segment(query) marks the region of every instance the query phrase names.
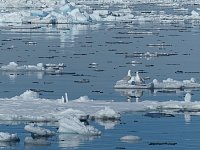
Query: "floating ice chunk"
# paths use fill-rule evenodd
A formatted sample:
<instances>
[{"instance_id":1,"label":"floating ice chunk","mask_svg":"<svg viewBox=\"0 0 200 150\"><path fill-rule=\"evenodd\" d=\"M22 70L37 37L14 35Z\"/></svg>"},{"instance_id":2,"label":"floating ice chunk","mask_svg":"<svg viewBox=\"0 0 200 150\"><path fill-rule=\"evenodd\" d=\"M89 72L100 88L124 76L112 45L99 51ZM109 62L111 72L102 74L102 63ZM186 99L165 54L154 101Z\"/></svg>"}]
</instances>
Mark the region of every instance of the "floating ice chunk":
<instances>
[{"instance_id":1,"label":"floating ice chunk","mask_svg":"<svg viewBox=\"0 0 200 150\"><path fill-rule=\"evenodd\" d=\"M72 101L79 102L87 102L94 101L88 98L90 97L86 96L81 96L81 97L75 100Z\"/></svg>"},{"instance_id":2,"label":"floating ice chunk","mask_svg":"<svg viewBox=\"0 0 200 150\"><path fill-rule=\"evenodd\" d=\"M64 68L65 67L63 63L55 64L47 64L39 63L36 65L26 65L20 66L16 63L15 62L11 62L7 65L2 66L1 65L0 70L7 71L42 71L51 72L60 73Z\"/></svg>"},{"instance_id":3,"label":"floating ice chunk","mask_svg":"<svg viewBox=\"0 0 200 150\"><path fill-rule=\"evenodd\" d=\"M80 110L69 108L69 109L61 111L57 113L54 114L58 117L56 118L63 118L63 116L73 116L79 119L80 120L84 120L85 122L88 118L88 116L89 115L85 114L86 113ZM86 119L83 119L84 118Z\"/></svg>"},{"instance_id":4,"label":"floating ice chunk","mask_svg":"<svg viewBox=\"0 0 200 150\"><path fill-rule=\"evenodd\" d=\"M78 8L73 9L70 13L69 11L69 15L73 18L74 22L81 23L88 22L88 18L83 14L82 14Z\"/></svg>"},{"instance_id":5,"label":"floating ice chunk","mask_svg":"<svg viewBox=\"0 0 200 150\"><path fill-rule=\"evenodd\" d=\"M77 134L88 135L93 136L100 135L101 133L100 131L89 125L85 126L83 122L80 122L80 120L78 118L70 116L65 116L65 117L59 120L59 128L58 132L66 133Z\"/></svg>"},{"instance_id":6,"label":"floating ice chunk","mask_svg":"<svg viewBox=\"0 0 200 150\"><path fill-rule=\"evenodd\" d=\"M192 14L192 18L199 18L199 13L193 10L192 9L191 16Z\"/></svg>"},{"instance_id":7,"label":"floating ice chunk","mask_svg":"<svg viewBox=\"0 0 200 150\"><path fill-rule=\"evenodd\" d=\"M141 139L139 136L129 135L125 136L124 136L119 139L123 142L132 143L136 143L140 141Z\"/></svg>"},{"instance_id":8,"label":"floating ice chunk","mask_svg":"<svg viewBox=\"0 0 200 150\"><path fill-rule=\"evenodd\" d=\"M1 69L4 70L17 70L18 64L14 62L9 62L9 64L5 66L2 66Z\"/></svg>"},{"instance_id":9,"label":"floating ice chunk","mask_svg":"<svg viewBox=\"0 0 200 150\"><path fill-rule=\"evenodd\" d=\"M30 14L31 12L31 16L45 17L49 14L48 13L40 10L31 10Z\"/></svg>"},{"instance_id":10,"label":"floating ice chunk","mask_svg":"<svg viewBox=\"0 0 200 150\"><path fill-rule=\"evenodd\" d=\"M96 119L111 120L119 119L120 118L120 114L115 111L109 107L105 107L105 108L97 112L93 115L92 114L92 118Z\"/></svg>"},{"instance_id":11,"label":"floating ice chunk","mask_svg":"<svg viewBox=\"0 0 200 150\"><path fill-rule=\"evenodd\" d=\"M22 100L31 100L38 99L39 98L39 94L36 92L29 90L26 91L19 96L16 96L11 99Z\"/></svg>"},{"instance_id":12,"label":"floating ice chunk","mask_svg":"<svg viewBox=\"0 0 200 150\"><path fill-rule=\"evenodd\" d=\"M20 141L19 136L18 138L17 134L13 134L6 132L0 132L0 142L9 142L16 141Z\"/></svg>"},{"instance_id":13,"label":"floating ice chunk","mask_svg":"<svg viewBox=\"0 0 200 150\"><path fill-rule=\"evenodd\" d=\"M49 130L38 126L35 124L28 124L30 125L26 125L24 128L25 130L37 136L51 136L55 134L55 132Z\"/></svg>"}]
</instances>

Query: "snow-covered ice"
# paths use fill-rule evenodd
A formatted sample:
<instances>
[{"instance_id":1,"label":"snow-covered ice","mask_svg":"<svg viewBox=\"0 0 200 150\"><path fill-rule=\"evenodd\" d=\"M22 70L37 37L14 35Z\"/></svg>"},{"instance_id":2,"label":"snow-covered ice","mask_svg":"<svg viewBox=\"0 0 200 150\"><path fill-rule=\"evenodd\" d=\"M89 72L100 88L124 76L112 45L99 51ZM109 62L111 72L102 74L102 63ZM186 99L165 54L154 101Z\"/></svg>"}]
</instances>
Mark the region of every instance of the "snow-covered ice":
<instances>
[{"instance_id":1,"label":"snow-covered ice","mask_svg":"<svg viewBox=\"0 0 200 150\"><path fill-rule=\"evenodd\" d=\"M35 124L28 124L30 125L26 125L24 128L25 130L35 135L36 136L47 136L45 137L50 136L51 136L55 134L55 132L49 130L38 126Z\"/></svg>"},{"instance_id":2,"label":"snow-covered ice","mask_svg":"<svg viewBox=\"0 0 200 150\"><path fill-rule=\"evenodd\" d=\"M10 142L19 141L20 140L17 134L13 134L6 132L0 132L0 142Z\"/></svg>"},{"instance_id":3,"label":"snow-covered ice","mask_svg":"<svg viewBox=\"0 0 200 150\"><path fill-rule=\"evenodd\" d=\"M96 112L95 114L91 115L91 118L97 119L108 120L113 120L117 119L117 121L120 117L120 114L115 111L109 107L105 107L105 108Z\"/></svg>"},{"instance_id":4,"label":"snow-covered ice","mask_svg":"<svg viewBox=\"0 0 200 150\"><path fill-rule=\"evenodd\" d=\"M175 21L179 22L183 22L186 20L200 20L200 16L198 10L194 9L195 10L188 10L188 8L182 8L183 4L187 3L186 0L174 3L174 1L167 2L163 0L164 1L148 1L146 2L142 1L120 0L104 1L100 0L96 1L68 1L62 0L64 1L55 0L49 1L51 0L37 0L35 1L31 0L27 1L23 0L17 0L14 2L10 0L4 1L6 0L1 0L0 3L1 10L0 17L0 23L30 23L34 24L38 23L42 24L75 23L88 23L93 22L91 23L106 21L133 21L142 23L147 22L152 22L152 21L160 23L172 23ZM148 2L156 6L154 7L172 7L175 11L184 12L183 10L187 10L188 13L186 14L183 13L178 15L176 14L168 14L167 12L160 10L154 10L146 11L149 13L143 13L146 12L141 10L141 12L132 10L132 7L127 7L129 6L141 4L148 4ZM104 9L98 8L94 8L90 5L88 5L92 3L101 4L104 6ZM117 5L121 5L118 10L111 10L113 4ZM197 2L192 2L195 4ZM29 8L28 10L25 8Z\"/></svg>"},{"instance_id":5,"label":"snow-covered ice","mask_svg":"<svg viewBox=\"0 0 200 150\"><path fill-rule=\"evenodd\" d=\"M159 110L161 109L166 110L170 109L173 110L196 111L200 110L200 101L189 101L187 97L185 102L184 98L182 101L171 100L162 102L151 100L144 100L138 103L120 102L112 100L98 100L84 101L80 102L75 100L71 100L67 103L60 103L59 100L61 99L49 99L39 98L37 93L29 90L18 96L10 98L2 98L0 99L2 102L0 106L0 120L12 120L17 121L21 120L38 121L59 121L63 124L71 119L71 122L79 120L78 116L79 117L83 115L87 115L91 116L95 115L100 118L104 117L109 118L115 117L120 117L119 113L134 111ZM76 125L82 125L78 121Z\"/></svg>"},{"instance_id":6,"label":"snow-covered ice","mask_svg":"<svg viewBox=\"0 0 200 150\"><path fill-rule=\"evenodd\" d=\"M186 80L180 81L169 78L160 82L156 79L153 79L153 81L149 83L145 84L141 77L139 76L138 72L136 72L136 76L132 76L130 79L130 80L123 79L116 82L116 85L115 83L114 88L119 89L184 89L200 88L200 84L196 82L194 78L189 79L191 80Z\"/></svg>"},{"instance_id":7,"label":"snow-covered ice","mask_svg":"<svg viewBox=\"0 0 200 150\"><path fill-rule=\"evenodd\" d=\"M59 127L58 132L65 133L77 134L86 135L101 135L101 132L93 127L89 125L83 125L85 124L78 119L78 118L70 116L66 116L62 118L59 121Z\"/></svg>"},{"instance_id":8,"label":"snow-covered ice","mask_svg":"<svg viewBox=\"0 0 200 150\"><path fill-rule=\"evenodd\" d=\"M55 64L47 64L39 63L36 65L23 65L21 66L14 62L9 62L9 64L8 65L4 65L0 67L0 70L3 71L13 71L11 72L16 71L16 72L19 71L42 71L46 72L61 73L64 68L65 67L63 63Z\"/></svg>"},{"instance_id":9,"label":"snow-covered ice","mask_svg":"<svg viewBox=\"0 0 200 150\"><path fill-rule=\"evenodd\" d=\"M112 119L119 119L121 113L132 112L150 112L152 111L167 112L170 114L184 113L187 122L189 122L190 118L190 114L198 115L200 115L200 101L191 101L191 95L188 93L182 101L178 100L179 101L174 100L164 101L145 100L136 103L134 102L122 102L111 100L89 100L89 98L85 96L85 101L83 97L80 99L70 100L66 103L60 103L60 99L48 99L40 98L36 92L30 91L28 90L19 96L15 96L11 98L0 98L1 103L0 108L0 120L5 121L9 120L14 121L24 121L24 120L33 122L36 121L44 122L48 121L53 122L59 122L54 126L57 126L59 134L77 134L89 136L96 136L101 135L101 131L100 131L92 126L80 121L80 116L86 115L91 116L96 116L95 120L101 125L105 126L105 129L109 129L113 127L116 123L111 121L118 121ZM29 132L36 136L49 136L54 134L54 132L44 128L41 126L36 126L32 124L27 124L24 129ZM48 141L41 139L25 138L25 144L41 144L41 142L48 145ZM2 140L10 140L17 139L15 134L2 134ZM121 139L130 142L136 139L132 137L125 137ZM109 120L101 120L104 118ZM188 115L187 112L191 112Z\"/></svg>"}]
</instances>

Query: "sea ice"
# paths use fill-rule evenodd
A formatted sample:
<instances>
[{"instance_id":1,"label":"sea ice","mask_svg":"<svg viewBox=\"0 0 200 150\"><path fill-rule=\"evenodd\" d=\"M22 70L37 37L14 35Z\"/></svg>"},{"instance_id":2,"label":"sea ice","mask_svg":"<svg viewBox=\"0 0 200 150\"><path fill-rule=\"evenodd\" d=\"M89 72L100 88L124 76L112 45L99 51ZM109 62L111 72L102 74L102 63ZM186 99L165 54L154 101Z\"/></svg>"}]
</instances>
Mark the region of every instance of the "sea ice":
<instances>
[{"instance_id":1,"label":"sea ice","mask_svg":"<svg viewBox=\"0 0 200 150\"><path fill-rule=\"evenodd\" d=\"M186 95L185 100L181 101L172 100L166 101L162 101L144 100L140 102L134 103L136 102L119 102L111 100L88 100L84 101L70 100L66 103L59 103L60 99L45 99L39 98L38 93L28 90L19 96L15 96L11 98L0 98L1 103L0 108L0 120L9 121L7 120L18 121L37 121L44 122L48 121L53 122L60 122L56 125L59 127L59 132L73 133L87 135L98 135L102 133L90 125L86 125L82 122L80 120L86 121L88 118L88 116L95 116L97 121L101 120L104 118L109 119L111 122L113 118L115 119L120 117L119 113L129 112L131 111L135 112L140 111L169 111L170 109L170 114L181 112L188 112L192 113L195 112L195 115L199 115L200 105L200 101L191 101L190 93ZM45 129L28 125L26 127L28 131L41 135L46 135L44 134L52 133L50 131L47 133Z\"/></svg>"},{"instance_id":2,"label":"sea ice","mask_svg":"<svg viewBox=\"0 0 200 150\"><path fill-rule=\"evenodd\" d=\"M2 142L6 142L19 141L20 140L18 136L16 135L18 134L13 134L6 132L0 132L0 141Z\"/></svg>"},{"instance_id":3,"label":"sea ice","mask_svg":"<svg viewBox=\"0 0 200 150\"><path fill-rule=\"evenodd\" d=\"M104 109L100 110L93 115L91 115L91 118L97 119L108 120L116 120L114 119L118 120L120 118L120 114L115 111L109 107L105 107Z\"/></svg>"},{"instance_id":4,"label":"sea ice","mask_svg":"<svg viewBox=\"0 0 200 150\"><path fill-rule=\"evenodd\" d=\"M83 125L85 124L78 119L78 118L70 116L65 116L65 117L59 120L59 127L58 132L67 133L76 134L96 136L101 134L101 132L93 127L89 125Z\"/></svg>"},{"instance_id":5,"label":"sea ice","mask_svg":"<svg viewBox=\"0 0 200 150\"><path fill-rule=\"evenodd\" d=\"M139 136L129 135L125 136L124 136L119 139L123 142L132 143L136 143L140 141L141 139Z\"/></svg>"},{"instance_id":6,"label":"sea ice","mask_svg":"<svg viewBox=\"0 0 200 150\"><path fill-rule=\"evenodd\" d=\"M51 136L55 134L55 132L49 130L38 126L35 124L28 124L30 125L26 125L24 128L25 130L31 133L36 136L45 136L46 137Z\"/></svg>"},{"instance_id":7,"label":"sea ice","mask_svg":"<svg viewBox=\"0 0 200 150\"><path fill-rule=\"evenodd\" d=\"M200 84L196 82L194 78L189 79L191 80L186 80L180 81L169 78L160 82L156 79L154 79L151 83L145 84L143 79L139 76L138 72L136 72L136 76L131 76L131 79L129 76L129 79L125 78L116 82L116 85L115 83L114 88L119 89L179 89L200 88ZM129 69L128 73L130 71Z\"/></svg>"},{"instance_id":8,"label":"sea ice","mask_svg":"<svg viewBox=\"0 0 200 150\"><path fill-rule=\"evenodd\" d=\"M13 62L9 62L9 64L8 65L4 65L0 67L0 70L5 71L42 71L46 72L61 73L64 68L65 67L63 63L55 64L47 64L39 63L36 65L27 65L19 66L17 63Z\"/></svg>"}]
</instances>

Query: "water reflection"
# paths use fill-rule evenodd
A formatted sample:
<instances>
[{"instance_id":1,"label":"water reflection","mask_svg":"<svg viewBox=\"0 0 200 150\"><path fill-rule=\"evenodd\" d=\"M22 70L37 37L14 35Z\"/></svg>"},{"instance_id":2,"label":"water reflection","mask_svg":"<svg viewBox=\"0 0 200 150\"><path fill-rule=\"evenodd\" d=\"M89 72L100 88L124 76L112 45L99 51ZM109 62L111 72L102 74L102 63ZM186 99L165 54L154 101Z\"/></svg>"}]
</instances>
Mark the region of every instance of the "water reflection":
<instances>
[{"instance_id":1,"label":"water reflection","mask_svg":"<svg viewBox=\"0 0 200 150\"><path fill-rule=\"evenodd\" d=\"M59 147L66 148L75 148L79 146L81 144L85 143L85 142L94 140L96 138L93 136L82 135L76 134L59 134Z\"/></svg>"},{"instance_id":2,"label":"water reflection","mask_svg":"<svg viewBox=\"0 0 200 150\"><path fill-rule=\"evenodd\" d=\"M56 25L54 29L58 31L59 31L60 39L60 46L61 48L70 47L74 47L76 37L77 39L78 37L78 36L86 34L87 32L94 29L94 28L98 29L99 28L99 24L92 25L76 24L78 25L70 24L69 25L63 24L59 24L57 25Z\"/></svg>"},{"instance_id":3,"label":"water reflection","mask_svg":"<svg viewBox=\"0 0 200 150\"><path fill-rule=\"evenodd\" d=\"M99 119L95 119L95 123L96 122L100 125L104 126L105 129L112 129L118 124L119 124L120 121L118 120L105 120Z\"/></svg>"},{"instance_id":4,"label":"water reflection","mask_svg":"<svg viewBox=\"0 0 200 150\"><path fill-rule=\"evenodd\" d=\"M140 102L140 98L142 97L144 92L151 92L151 90L147 89L116 89L114 90L118 92L123 96L127 96L127 101L130 102L132 101L132 97L133 99L134 97L136 102Z\"/></svg>"},{"instance_id":5,"label":"water reflection","mask_svg":"<svg viewBox=\"0 0 200 150\"><path fill-rule=\"evenodd\" d=\"M130 102L131 102L133 98L135 98L135 102L139 102L141 101L141 97L145 94L143 93L149 93L155 95L157 95L157 93L175 93L177 95L181 94L190 93L193 91L198 91L199 89L197 88L195 89L115 89L115 91L120 93L120 95L125 96L127 97L127 101Z\"/></svg>"},{"instance_id":6,"label":"water reflection","mask_svg":"<svg viewBox=\"0 0 200 150\"><path fill-rule=\"evenodd\" d=\"M17 71L13 72L9 71L2 71L2 75L4 76L8 76L8 78L12 81L16 80L18 76L22 76L26 75L30 77L31 76L36 76L38 80L39 79L43 79L45 75L56 75L58 76L62 74L63 73L52 73L54 72L50 73L52 72L37 71L30 72L29 70L29 72L25 71Z\"/></svg>"},{"instance_id":7,"label":"water reflection","mask_svg":"<svg viewBox=\"0 0 200 150\"><path fill-rule=\"evenodd\" d=\"M6 142L0 141L0 148L10 148L14 149L14 146L15 148L18 142L19 144L19 141L12 141Z\"/></svg>"},{"instance_id":8,"label":"water reflection","mask_svg":"<svg viewBox=\"0 0 200 150\"><path fill-rule=\"evenodd\" d=\"M74 47L75 41L75 39L82 35L87 35L87 31L88 32L92 30L97 30L100 26L100 24L69 24L45 25L33 25L29 24L31 25L15 26L5 28L4 30L9 31L11 31L11 33L17 33L21 35L26 34L30 35L31 36L36 35L40 36L44 34L45 34L45 38L50 39L58 38L61 40L57 43L59 43L61 48L70 47ZM6 32L6 34L10 34L10 32Z\"/></svg>"},{"instance_id":9,"label":"water reflection","mask_svg":"<svg viewBox=\"0 0 200 150\"><path fill-rule=\"evenodd\" d=\"M39 137L35 138L29 137L25 137L24 141L25 149L30 149L39 147L38 148L44 147L42 148L46 148L50 146L51 146L51 142L47 140L49 139L45 137Z\"/></svg>"}]
</instances>

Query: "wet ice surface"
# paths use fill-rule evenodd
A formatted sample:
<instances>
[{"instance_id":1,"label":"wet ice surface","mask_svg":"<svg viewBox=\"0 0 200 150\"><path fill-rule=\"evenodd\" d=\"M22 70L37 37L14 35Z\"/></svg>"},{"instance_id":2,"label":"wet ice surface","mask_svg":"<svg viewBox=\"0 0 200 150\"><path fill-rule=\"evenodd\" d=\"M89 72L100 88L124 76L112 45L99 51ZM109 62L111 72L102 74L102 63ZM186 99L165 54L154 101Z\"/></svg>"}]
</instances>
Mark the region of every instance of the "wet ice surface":
<instances>
[{"instance_id":1,"label":"wet ice surface","mask_svg":"<svg viewBox=\"0 0 200 150\"><path fill-rule=\"evenodd\" d=\"M113 89L114 84L124 76L126 72L130 69L134 72L138 71L147 82L151 81L156 78L160 81L170 78L181 81L193 77L200 83L199 54L199 25L198 14L191 10L199 11L199 4L196 2L187 4L187 0L185 3L177 5L173 3L164 3L166 6L158 7L163 3L153 4L140 4L140 3L128 6L134 10L134 21L122 22L97 22L97 24L81 25L66 24L60 25L33 25L29 24L13 26L11 25L1 27L0 64L2 66L6 65L10 62L15 62L21 66L26 65L35 65L39 63L48 64L55 64L64 63L66 66L62 72L58 74L53 72L48 73L37 71L1 71L0 76L0 97L13 97L21 94L28 89L38 92L41 98L59 99L67 91L69 99L75 99L81 96L85 95L95 100L114 100L118 102L135 101L139 101L143 102L146 100L162 102L172 100L183 101L185 94L189 91L192 95L192 101L199 101L200 94L198 89L192 90L146 90L131 89L127 90ZM24 127L30 123L29 121L1 121L1 132L17 133L21 141L7 142L0 142L0 146L4 147L20 149L42 149L46 148L51 149L64 148L95 149L102 149L106 147L109 149L159 149L163 148L170 149L197 149L199 146L199 110L192 111L183 109L177 111L171 115L171 111L164 112L158 111L126 113L122 113L121 120L101 120L89 121L89 124L101 131L101 136L88 136L76 134L70 135L57 132L57 124L51 123L38 123L40 127L46 128L56 133L54 137L31 137L31 133L25 132ZM168 14L180 15L171 21L171 16L162 15L167 18L159 20L157 14L161 12L161 8ZM99 8L109 6L107 5L102 5L88 4L92 7ZM134 137L138 137L142 140L129 140ZM126 142L119 140L123 137L127 137ZM196 15L196 19L190 20L192 15ZM110 9L115 10L117 5L113 5ZM173 54L169 55L154 55L156 54ZM151 22L153 17L158 20ZM150 12L158 8L157 12ZM110 17L105 14L103 17ZM182 17L187 15L190 17Z\"/></svg>"}]
</instances>

